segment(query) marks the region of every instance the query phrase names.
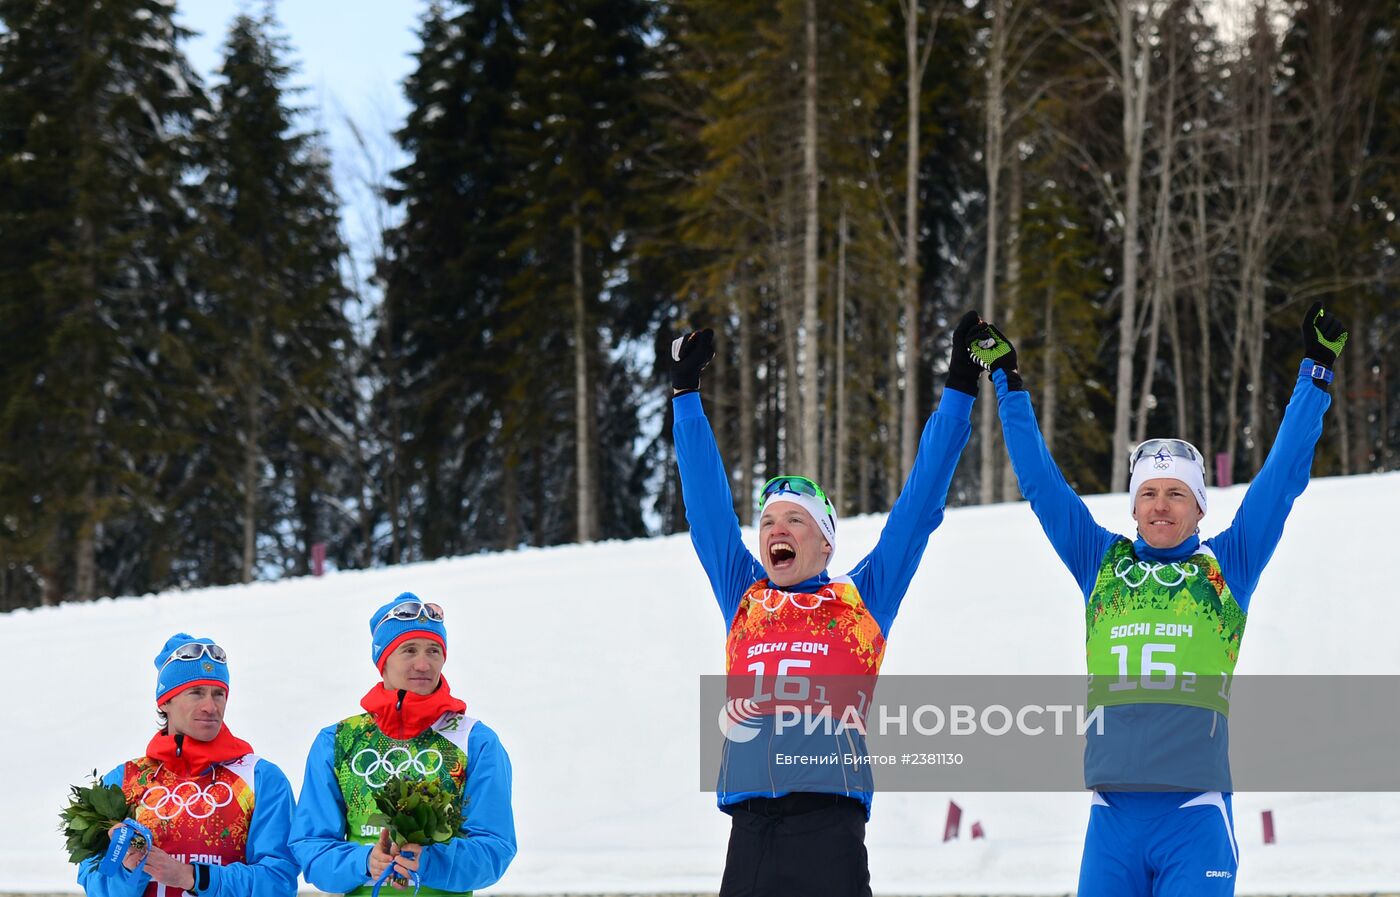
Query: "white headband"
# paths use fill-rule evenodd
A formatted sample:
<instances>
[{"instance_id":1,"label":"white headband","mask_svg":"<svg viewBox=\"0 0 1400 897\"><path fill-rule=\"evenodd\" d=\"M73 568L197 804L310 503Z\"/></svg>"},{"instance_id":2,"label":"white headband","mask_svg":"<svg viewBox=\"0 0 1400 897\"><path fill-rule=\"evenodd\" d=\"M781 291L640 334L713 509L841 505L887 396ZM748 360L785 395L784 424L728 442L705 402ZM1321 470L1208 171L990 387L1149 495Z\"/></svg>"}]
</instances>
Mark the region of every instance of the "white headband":
<instances>
[{"instance_id":1,"label":"white headband","mask_svg":"<svg viewBox=\"0 0 1400 897\"><path fill-rule=\"evenodd\" d=\"M784 491L771 494L765 501L761 509L760 514L773 504L784 502L793 503L803 508L814 520L823 536L834 551L836 544L836 516L834 511L827 508L824 502L813 496L800 493Z\"/></svg>"},{"instance_id":2,"label":"white headband","mask_svg":"<svg viewBox=\"0 0 1400 897\"><path fill-rule=\"evenodd\" d=\"M1161 478L1175 479L1184 483L1192 492L1203 514L1208 510L1203 471L1200 465L1193 460L1177 456L1161 451L1154 455L1146 455L1139 459L1132 472L1129 490L1130 498L1130 509L1135 508L1137 492L1146 481Z\"/></svg>"}]
</instances>

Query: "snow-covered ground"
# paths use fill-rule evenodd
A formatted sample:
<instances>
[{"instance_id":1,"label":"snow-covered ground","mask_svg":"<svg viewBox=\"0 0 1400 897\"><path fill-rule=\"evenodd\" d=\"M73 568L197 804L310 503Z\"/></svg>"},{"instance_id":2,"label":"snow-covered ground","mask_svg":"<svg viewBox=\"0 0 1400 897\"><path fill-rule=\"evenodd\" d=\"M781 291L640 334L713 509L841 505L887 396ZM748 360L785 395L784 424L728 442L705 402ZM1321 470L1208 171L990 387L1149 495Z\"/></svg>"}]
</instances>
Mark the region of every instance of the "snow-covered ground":
<instances>
[{"instance_id":1,"label":"snow-covered ground","mask_svg":"<svg viewBox=\"0 0 1400 897\"><path fill-rule=\"evenodd\" d=\"M471 712L498 730L513 759L520 854L494 893L714 892L722 866L728 821L697 787L696 677L722 671L723 624L687 537L524 551L266 584L114 600L0 615L0 646L11 671L0 757L10 809L0 847L0 892L76 891L55 824L69 784L141 752L154 727L152 657L175 630L212 636L229 650L233 678L227 723L300 785L304 756L317 729L352 713L376 674L369 660L368 616L382 602L407 589L446 606L450 639L446 675ZM1082 604L1026 505L955 509L935 534L891 635L885 673L1078 673L1082 668ZM1400 584L1388 565L1400 547L1392 516L1400 503L1400 474L1315 480L1297 504L1282 542L1256 593L1238 673L1399 674ZM1086 794L879 794L868 833L874 890L886 894L1064 894L1073 891L1089 802ZM1239 794L1235 806L1241 857L1240 894L1400 891L1400 794ZM883 519L845 520L833 571L843 571L873 546ZM1213 490L1203 533L1212 534L1229 523L1244 490ZM1125 495L1089 499L1098 520L1119 531L1131 530ZM948 800L964 808L964 840L940 843ZM1279 843L1262 844L1260 812L1273 809ZM965 840L972 821L982 822L987 839ZM969 601L970 579L986 602Z\"/></svg>"}]
</instances>

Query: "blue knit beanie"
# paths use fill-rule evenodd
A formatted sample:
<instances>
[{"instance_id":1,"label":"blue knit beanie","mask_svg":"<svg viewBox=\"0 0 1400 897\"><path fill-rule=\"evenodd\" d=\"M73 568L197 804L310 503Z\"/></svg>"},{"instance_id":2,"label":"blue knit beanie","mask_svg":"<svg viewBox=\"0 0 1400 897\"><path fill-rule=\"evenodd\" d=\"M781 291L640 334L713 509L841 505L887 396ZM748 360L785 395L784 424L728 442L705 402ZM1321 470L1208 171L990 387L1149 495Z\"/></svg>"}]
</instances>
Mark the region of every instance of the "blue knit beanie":
<instances>
[{"instance_id":1,"label":"blue knit beanie","mask_svg":"<svg viewBox=\"0 0 1400 897\"><path fill-rule=\"evenodd\" d=\"M170 659L173 652L182 645L193 643L215 646L214 640L207 638L197 638L185 633L177 633L169 638L153 661L158 673L156 688L156 705L161 705L180 692L197 685L221 686L227 690L229 686L229 672L227 662L216 662L208 653L204 653L192 660Z\"/></svg>"},{"instance_id":2,"label":"blue knit beanie","mask_svg":"<svg viewBox=\"0 0 1400 897\"><path fill-rule=\"evenodd\" d=\"M427 638L438 642L442 647L445 657L447 649L445 624L441 621L431 620L421 614L414 620L402 620L387 616L395 607L406 602L423 602L411 592L405 592L379 608L371 616L369 623L372 635L372 660L382 675L386 660L401 643L412 638Z\"/></svg>"}]
</instances>

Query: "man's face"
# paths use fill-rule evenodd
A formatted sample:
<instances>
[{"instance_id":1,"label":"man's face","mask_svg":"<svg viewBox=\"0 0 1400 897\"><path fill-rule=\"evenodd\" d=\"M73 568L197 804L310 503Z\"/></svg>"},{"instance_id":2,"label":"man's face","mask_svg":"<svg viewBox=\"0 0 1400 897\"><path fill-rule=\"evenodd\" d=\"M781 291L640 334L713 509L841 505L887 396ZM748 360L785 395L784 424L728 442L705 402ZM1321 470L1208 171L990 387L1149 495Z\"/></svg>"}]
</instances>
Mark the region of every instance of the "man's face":
<instances>
[{"instance_id":1,"label":"man's face","mask_svg":"<svg viewBox=\"0 0 1400 897\"><path fill-rule=\"evenodd\" d=\"M213 740L221 729L228 693L222 686L196 685L180 692L158 707L167 717L167 728L171 735L182 734L186 737L205 742Z\"/></svg>"},{"instance_id":2,"label":"man's face","mask_svg":"<svg viewBox=\"0 0 1400 897\"><path fill-rule=\"evenodd\" d=\"M388 658L384 664L383 680L386 687L393 690L404 690L421 696L431 694L438 686L445 661L445 654L440 644L435 640L426 638L414 638L402 642Z\"/></svg>"},{"instance_id":3,"label":"man's face","mask_svg":"<svg viewBox=\"0 0 1400 897\"><path fill-rule=\"evenodd\" d=\"M817 575L825 568L832 550L816 523L807 511L794 502L771 502L765 507L759 522L761 561L771 583L781 588L796 584Z\"/></svg>"},{"instance_id":4,"label":"man's face","mask_svg":"<svg viewBox=\"0 0 1400 897\"><path fill-rule=\"evenodd\" d=\"M1140 535L1152 547L1162 549L1175 548L1195 532L1203 514L1192 492L1184 482L1174 479L1160 478L1147 481L1141 485L1135 497L1133 513Z\"/></svg>"}]
</instances>

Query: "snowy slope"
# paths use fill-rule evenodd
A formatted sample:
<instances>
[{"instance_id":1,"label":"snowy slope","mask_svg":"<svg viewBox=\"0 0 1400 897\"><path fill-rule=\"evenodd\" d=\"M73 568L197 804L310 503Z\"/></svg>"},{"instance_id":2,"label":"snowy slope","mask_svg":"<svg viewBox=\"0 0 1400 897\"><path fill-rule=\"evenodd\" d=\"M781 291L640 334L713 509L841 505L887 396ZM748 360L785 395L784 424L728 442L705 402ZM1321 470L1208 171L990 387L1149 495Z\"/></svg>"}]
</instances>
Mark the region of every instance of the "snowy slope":
<instances>
[{"instance_id":1,"label":"snowy slope","mask_svg":"<svg viewBox=\"0 0 1400 897\"><path fill-rule=\"evenodd\" d=\"M0 645L12 671L1 747L10 815L0 847L0 891L76 891L54 824L68 784L140 753L154 726L151 659L167 635L179 629L215 637L231 653L233 682L227 724L300 784L303 759L317 729L352 713L373 679L366 620L376 606L404 589L445 604L451 636L446 675L473 713L497 729L513 758L520 856L493 893L711 891L718 887L728 821L696 787L695 693L699 674L722 672L723 623L687 537L524 551L284 582L116 600L0 615ZM1024 503L954 510L935 534L891 635L884 671L888 673L1078 673L1082 668L1082 610L1075 588ZM1394 635L1400 621L1400 595L1388 564L1400 544L1391 520L1400 499L1400 474L1316 480L1296 506L1285 536L1255 595L1239 673L1400 673ZM1073 891L1089 799L1084 794L976 794L879 794L868 837L876 893L1061 894ZM1400 891L1400 795L1245 795L1235 801L1242 856L1239 893ZM873 546L883 518L845 520L833 571L843 571ZM987 829L988 839L940 844L944 813L951 797ZM1104 526L1131 529L1125 495L1091 497L1089 506ZM1227 525L1244 490L1213 490L1204 534ZM1261 845L1259 810L1275 812L1280 844ZM967 602L964 583L974 574L988 597L983 607Z\"/></svg>"}]
</instances>

